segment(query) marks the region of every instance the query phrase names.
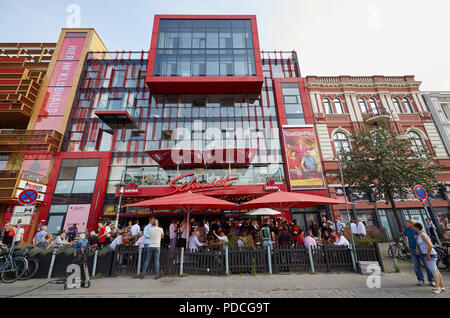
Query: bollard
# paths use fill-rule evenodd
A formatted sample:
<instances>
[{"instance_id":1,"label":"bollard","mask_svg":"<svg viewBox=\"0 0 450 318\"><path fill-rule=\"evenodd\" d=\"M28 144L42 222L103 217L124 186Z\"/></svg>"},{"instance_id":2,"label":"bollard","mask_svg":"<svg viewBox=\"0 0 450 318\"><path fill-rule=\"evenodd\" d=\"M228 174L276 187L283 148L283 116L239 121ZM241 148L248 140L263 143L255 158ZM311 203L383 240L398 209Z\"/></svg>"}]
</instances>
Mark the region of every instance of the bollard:
<instances>
[{"instance_id":1,"label":"bollard","mask_svg":"<svg viewBox=\"0 0 450 318\"><path fill-rule=\"evenodd\" d=\"M140 274L141 269L142 253L142 249L143 248L139 247L138 252L138 257L137 270L137 274ZM144 275L146 274L145 272Z\"/></svg>"},{"instance_id":2,"label":"bollard","mask_svg":"<svg viewBox=\"0 0 450 318\"><path fill-rule=\"evenodd\" d=\"M352 262L354 272L357 272L357 268L355 258L353 247L348 248L350 249L350 251Z\"/></svg>"},{"instance_id":3,"label":"bollard","mask_svg":"<svg viewBox=\"0 0 450 318\"><path fill-rule=\"evenodd\" d=\"M308 251L310 262L311 270L313 274L315 271L313 259L312 253L312 249L310 245L308 247Z\"/></svg>"},{"instance_id":4,"label":"bollard","mask_svg":"<svg viewBox=\"0 0 450 318\"><path fill-rule=\"evenodd\" d=\"M93 263L92 274L91 276L95 276L96 272L97 260L98 254L98 250L95 250L94 255Z\"/></svg>"},{"instance_id":5,"label":"bollard","mask_svg":"<svg viewBox=\"0 0 450 318\"><path fill-rule=\"evenodd\" d=\"M390 243L389 248L389 249L391 253L393 259L394 265L397 269L398 267L398 265L396 257L394 252L393 249L392 245Z\"/></svg>"},{"instance_id":6,"label":"bollard","mask_svg":"<svg viewBox=\"0 0 450 318\"><path fill-rule=\"evenodd\" d=\"M52 274L54 264L56 255L56 249L55 249L52 254L52 256L50 264L48 273L47 278L48 279L50 279Z\"/></svg>"},{"instance_id":7,"label":"bollard","mask_svg":"<svg viewBox=\"0 0 450 318\"><path fill-rule=\"evenodd\" d=\"M228 275L229 273L229 260L228 245L223 246L225 247L225 274Z\"/></svg>"},{"instance_id":8,"label":"bollard","mask_svg":"<svg viewBox=\"0 0 450 318\"><path fill-rule=\"evenodd\" d=\"M180 260L180 276L184 275L183 274L183 270L184 254L184 247L181 247Z\"/></svg>"},{"instance_id":9,"label":"bollard","mask_svg":"<svg viewBox=\"0 0 450 318\"><path fill-rule=\"evenodd\" d=\"M268 265L269 272L270 274L274 273L272 271L272 265L271 254L271 250L270 245L267 245L267 249Z\"/></svg>"}]
</instances>

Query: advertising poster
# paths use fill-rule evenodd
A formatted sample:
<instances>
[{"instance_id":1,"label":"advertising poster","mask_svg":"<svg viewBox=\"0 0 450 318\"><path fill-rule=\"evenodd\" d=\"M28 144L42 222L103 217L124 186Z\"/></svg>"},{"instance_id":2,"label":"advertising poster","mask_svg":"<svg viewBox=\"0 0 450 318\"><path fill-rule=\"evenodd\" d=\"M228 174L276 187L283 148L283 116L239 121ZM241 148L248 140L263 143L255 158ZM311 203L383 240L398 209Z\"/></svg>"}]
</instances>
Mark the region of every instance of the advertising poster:
<instances>
[{"instance_id":1,"label":"advertising poster","mask_svg":"<svg viewBox=\"0 0 450 318\"><path fill-rule=\"evenodd\" d=\"M304 127L287 128L283 128L283 133L284 137L287 162L290 184L292 190L311 189L322 189L325 187L323 178L323 174L320 156L314 130L312 126L302 126Z\"/></svg>"},{"instance_id":2,"label":"advertising poster","mask_svg":"<svg viewBox=\"0 0 450 318\"><path fill-rule=\"evenodd\" d=\"M88 221L91 204L80 204L78 205L69 205L64 225L64 230L66 230L74 224L76 224L79 233L80 232L85 232Z\"/></svg>"}]
</instances>

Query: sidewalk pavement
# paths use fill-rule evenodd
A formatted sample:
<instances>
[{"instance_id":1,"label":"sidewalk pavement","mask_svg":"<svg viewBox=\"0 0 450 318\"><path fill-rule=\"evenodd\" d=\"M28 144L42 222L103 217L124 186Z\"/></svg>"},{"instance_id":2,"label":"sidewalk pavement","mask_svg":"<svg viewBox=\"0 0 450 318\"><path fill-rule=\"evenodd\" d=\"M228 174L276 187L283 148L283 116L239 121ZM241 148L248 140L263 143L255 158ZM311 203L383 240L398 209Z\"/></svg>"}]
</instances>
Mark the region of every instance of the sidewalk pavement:
<instances>
[{"instance_id":1,"label":"sidewalk pavement","mask_svg":"<svg viewBox=\"0 0 450 318\"><path fill-rule=\"evenodd\" d=\"M131 298L142 297L161 298L181 298L185 297L194 298L202 297L223 298L237 298L241 297L262 298L292 297L297 298L307 297L368 298L408 298L412 297L429 298L450 298L450 291L448 290L438 295L433 293L430 286L415 287L416 279L412 271L397 273L382 273L381 278L381 288L369 289L366 283L368 276L352 273L289 274L275 275L259 275L204 276L164 277L156 281L150 275L143 279L137 279L127 276L121 276L113 278L94 279L90 288L64 290L63 285L47 284L42 287L19 296L20 297L45 297L56 298L65 297L88 298L118 297ZM45 279L33 279L26 281L20 281L10 284L0 284L0 297L6 297L16 295L49 282ZM450 272L443 273L445 284L450 286Z\"/></svg>"}]
</instances>

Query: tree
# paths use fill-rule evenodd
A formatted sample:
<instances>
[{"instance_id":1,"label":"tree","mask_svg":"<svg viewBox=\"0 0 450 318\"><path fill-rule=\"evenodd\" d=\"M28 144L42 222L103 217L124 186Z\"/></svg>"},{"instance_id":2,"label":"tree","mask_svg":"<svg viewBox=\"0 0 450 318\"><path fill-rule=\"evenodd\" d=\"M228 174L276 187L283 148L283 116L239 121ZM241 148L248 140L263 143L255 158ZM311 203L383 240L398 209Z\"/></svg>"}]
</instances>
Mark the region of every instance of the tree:
<instances>
[{"instance_id":1,"label":"tree","mask_svg":"<svg viewBox=\"0 0 450 318\"><path fill-rule=\"evenodd\" d=\"M340 154L345 182L350 186L372 194L376 200L382 198L383 194L385 202L390 203L399 230L403 227L394 199L395 195L405 198L409 190L418 184L424 186L429 192L437 186L437 172L440 167L434 161L426 146L413 146L412 142L407 135L398 135L389 123L373 126L367 125L363 127L350 138L352 146L350 150L341 152Z\"/></svg>"}]
</instances>

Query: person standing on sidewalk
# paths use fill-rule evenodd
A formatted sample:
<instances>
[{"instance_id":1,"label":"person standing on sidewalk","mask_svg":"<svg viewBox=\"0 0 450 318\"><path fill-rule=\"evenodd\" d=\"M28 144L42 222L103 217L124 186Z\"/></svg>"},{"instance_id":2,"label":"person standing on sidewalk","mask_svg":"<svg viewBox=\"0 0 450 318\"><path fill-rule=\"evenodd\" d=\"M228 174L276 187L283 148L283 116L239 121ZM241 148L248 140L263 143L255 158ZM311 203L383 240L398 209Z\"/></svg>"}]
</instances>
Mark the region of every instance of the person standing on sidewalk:
<instances>
[{"instance_id":1,"label":"person standing on sidewalk","mask_svg":"<svg viewBox=\"0 0 450 318\"><path fill-rule=\"evenodd\" d=\"M411 258L413 263L416 276L418 281L417 286L425 286L424 277L421 267L420 262L422 262L426 270L429 283L431 286L435 287L434 278L427 265L426 259L425 255L416 255L416 249L417 245L416 242L416 238L418 235L414 228L414 221L408 219L405 224L406 227L403 235L407 245L409 246Z\"/></svg>"},{"instance_id":2,"label":"person standing on sidewalk","mask_svg":"<svg viewBox=\"0 0 450 318\"><path fill-rule=\"evenodd\" d=\"M154 219L150 228L150 224L145 227L144 232L144 236L145 238L144 243L144 247L147 251L145 260L143 268L140 277L143 278L147 270L152 257L154 258L155 272L155 279L159 279L159 263L160 253L161 239L164 238L164 233L163 229L158 226L158 220Z\"/></svg>"},{"instance_id":3,"label":"person standing on sidewalk","mask_svg":"<svg viewBox=\"0 0 450 318\"><path fill-rule=\"evenodd\" d=\"M423 228L422 224L418 223L415 223L414 226L415 231L418 233L417 240L417 244L422 255L426 255L427 265L428 269L430 270L433 276L437 287L433 288L433 292L438 294L445 290L442 277L437 267L437 260L438 256L436 251L433 247L428 235L422 232Z\"/></svg>"},{"instance_id":4,"label":"person standing on sidewalk","mask_svg":"<svg viewBox=\"0 0 450 318\"><path fill-rule=\"evenodd\" d=\"M172 221L172 222L169 227L170 248L171 251L174 251L176 247L177 240L178 224L178 220L174 218Z\"/></svg>"}]
</instances>

